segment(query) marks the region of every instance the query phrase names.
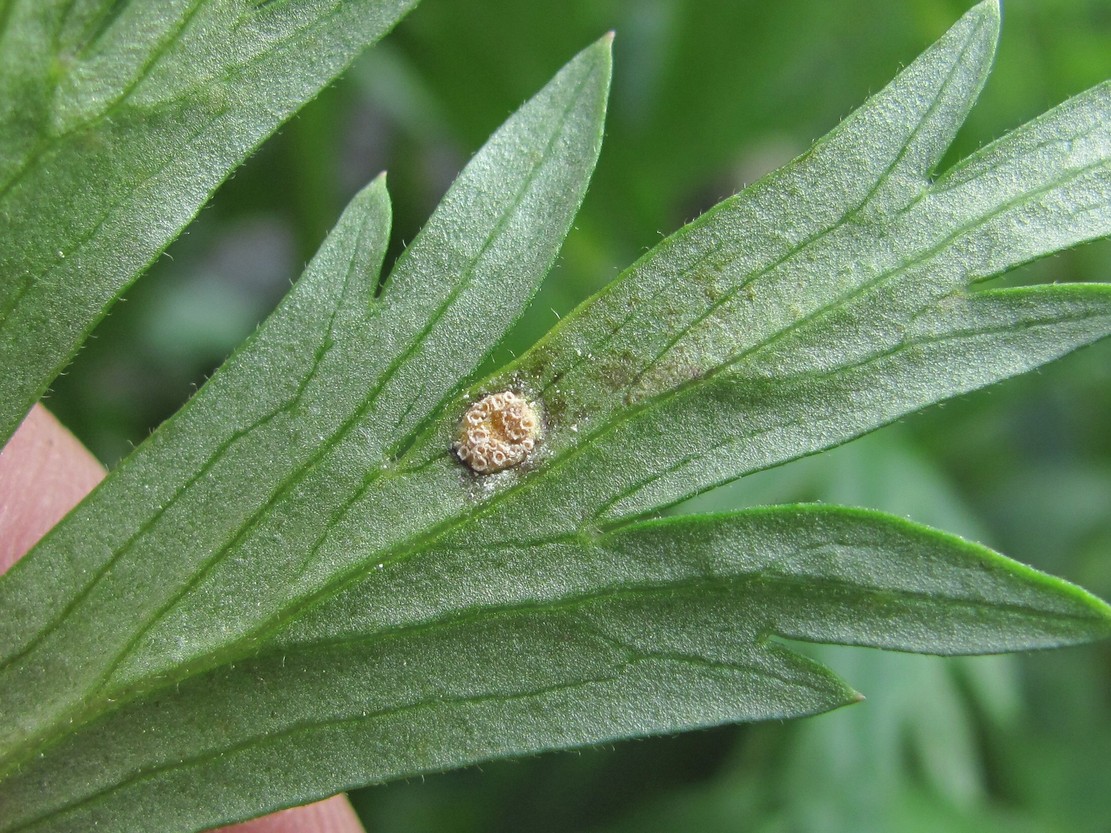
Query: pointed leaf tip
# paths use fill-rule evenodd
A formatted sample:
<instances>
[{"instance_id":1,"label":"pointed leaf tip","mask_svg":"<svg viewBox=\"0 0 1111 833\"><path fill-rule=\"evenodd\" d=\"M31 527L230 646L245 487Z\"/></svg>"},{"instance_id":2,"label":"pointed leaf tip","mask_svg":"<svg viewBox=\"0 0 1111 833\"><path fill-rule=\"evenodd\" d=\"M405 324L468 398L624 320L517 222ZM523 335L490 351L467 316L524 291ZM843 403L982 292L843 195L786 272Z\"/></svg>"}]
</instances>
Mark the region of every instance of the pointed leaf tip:
<instances>
[{"instance_id":1,"label":"pointed leaf tip","mask_svg":"<svg viewBox=\"0 0 1111 833\"><path fill-rule=\"evenodd\" d=\"M388 206L390 202L388 192L387 171L382 171L370 180L357 194L352 202L358 202L371 197L378 199L384 199Z\"/></svg>"},{"instance_id":2,"label":"pointed leaf tip","mask_svg":"<svg viewBox=\"0 0 1111 833\"><path fill-rule=\"evenodd\" d=\"M978 11L984 14L989 15L997 19L1001 19L1001 4L1000 0L981 0L980 3L973 7L973 11Z\"/></svg>"},{"instance_id":3,"label":"pointed leaf tip","mask_svg":"<svg viewBox=\"0 0 1111 833\"><path fill-rule=\"evenodd\" d=\"M999 0L984 0L968 10L954 28L967 21L977 20L988 25L991 36L994 40L998 40L1001 24L1001 6Z\"/></svg>"},{"instance_id":4,"label":"pointed leaf tip","mask_svg":"<svg viewBox=\"0 0 1111 833\"><path fill-rule=\"evenodd\" d=\"M607 94L612 61L612 46L615 34L613 30L610 30L581 52L571 63L588 57L600 61L604 69Z\"/></svg>"}]
</instances>

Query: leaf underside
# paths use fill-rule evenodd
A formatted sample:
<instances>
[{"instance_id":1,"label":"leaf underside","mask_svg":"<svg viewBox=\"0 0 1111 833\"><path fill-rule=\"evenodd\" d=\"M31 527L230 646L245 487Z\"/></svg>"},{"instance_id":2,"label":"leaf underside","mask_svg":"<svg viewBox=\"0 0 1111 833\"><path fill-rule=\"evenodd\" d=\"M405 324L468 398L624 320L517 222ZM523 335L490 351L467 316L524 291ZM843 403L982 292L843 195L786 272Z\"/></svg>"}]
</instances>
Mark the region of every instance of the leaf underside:
<instances>
[{"instance_id":1,"label":"leaf underside","mask_svg":"<svg viewBox=\"0 0 1111 833\"><path fill-rule=\"evenodd\" d=\"M711 486L844 442L921 407L1033 368L1111 332L1111 286L1073 285L974 291L969 286L1031 259L1111 232L1111 85L1094 88L989 146L934 181L931 174L983 84L995 46L998 6L981 3L905 71L804 155L665 240L504 371L476 381L475 368L516 319L557 254L597 157L609 74L608 38L583 51L476 155L374 297L390 216L382 180L355 199L285 302L211 380L0 583L0 831L198 829L390 778L504 756L718 723L815 714L860 698L824 667L785 648L777 637L946 654L1023 650L1089 641L1111 633L1111 609L1083 591L952 536L878 513L827 506L771 506L722 515L652 519L658 511ZM474 476L449 453L460 413L475 396L507 388L526 394L544 411L545 437L525 467Z\"/></svg>"},{"instance_id":2,"label":"leaf underside","mask_svg":"<svg viewBox=\"0 0 1111 833\"><path fill-rule=\"evenodd\" d=\"M157 3L98 0L10 0L0 8L0 215L4 218L4 244L0 249L0 443L4 443L113 303L193 217L222 180L285 119L339 74L361 49L381 37L417 0L292 0L275 4L244 0L167 0Z\"/></svg>"}]
</instances>

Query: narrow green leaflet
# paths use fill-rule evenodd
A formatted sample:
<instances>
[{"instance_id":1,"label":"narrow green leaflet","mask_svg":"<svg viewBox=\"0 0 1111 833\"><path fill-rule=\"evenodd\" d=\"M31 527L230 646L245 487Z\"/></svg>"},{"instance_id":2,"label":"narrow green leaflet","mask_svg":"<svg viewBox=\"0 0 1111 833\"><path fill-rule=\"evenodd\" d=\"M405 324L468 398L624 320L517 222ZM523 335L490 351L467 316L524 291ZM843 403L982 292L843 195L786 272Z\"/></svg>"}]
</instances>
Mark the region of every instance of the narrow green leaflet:
<instances>
[{"instance_id":1,"label":"narrow green leaflet","mask_svg":"<svg viewBox=\"0 0 1111 833\"><path fill-rule=\"evenodd\" d=\"M153 817L166 829L190 829L329 794L340 788L489 758L724 722L800 716L857 701L860 696L816 663L777 645L773 635L918 651L957 653L1054 645L1111 633L1111 611L1087 594L959 539L882 514L829 507L787 506L723 515L639 523L595 538L492 551L445 545L375 574L374 594L346 613L344 637L312 615L260 653L126 706L35 760L1 789L8 831L147 830ZM474 578L472 567L482 559L496 561L502 578L495 589ZM437 599L470 597L469 609L443 614Z\"/></svg>"},{"instance_id":2,"label":"narrow green leaflet","mask_svg":"<svg viewBox=\"0 0 1111 833\"><path fill-rule=\"evenodd\" d=\"M9 0L0 5L0 268L0 442L4 443L114 301L197 212L218 184L276 127L331 80L367 45L381 37L417 0L159 0Z\"/></svg>"},{"instance_id":3,"label":"narrow green leaflet","mask_svg":"<svg viewBox=\"0 0 1111 833\"><path fill-rule=\"evenodd\" d=\"M1111 635L1111 609L1082 591L956 538L884 515L836 507L772 507L725 515L654 520L649 515L709 486L843 442L925 405L1030 369L1111 332L1111 287L1074 285L977 292L969 287L1016 264L1111 232L1111 86L1093 89L997 142L934 182L930 175L979 91L994 51L999 9L990 1L974 8L949 33L807 154L668 238L502 373L474 382L475 368L523 310L567 231L598 153L609 72L608 38L583 52L503 127L468 166L375 297L389 213L381 180L359 196L282 306L208 384L0 583L0 831L193 830L397 776L507 755L730 721L803 716L855 701L858 695L821 666L786 649L776 637L948 654L1022 650L1083 642ZM473 398L508 388L533 400L544 415L544 437L524 466L477 476L450 453L461 414Z\"/></svg>"},{"instance_id":4,"label":"narrow green leaflet","mask_svg":"<svg viewBox=\"0 0 1111 833\"><path fill-rule=\"evenodd\" d=\"M334 633L331 617L310 614L259 653L129 705L75 735L10 779L1 793L10 831L148 830L151 818L170 831L227 820L364 783L505 755L715 723L809 714L860 699L826 670L769 639L773 634L932 653L1011 650L1086 640L1111 632L1111 610L1090 596L968 542L878 513L813 506L781 506L733 514L639 523L595 538L481 552L448 544L373 574L372 592L344 611L344 634ZM477 559L496 561L501 582L495 589L472 574ZM432 591L471 601L466 610L444 612ZM207 793L214 809L198 812L197 794ZM373 604L396 597L402 604Z\"/></svg>"}]
</instances>

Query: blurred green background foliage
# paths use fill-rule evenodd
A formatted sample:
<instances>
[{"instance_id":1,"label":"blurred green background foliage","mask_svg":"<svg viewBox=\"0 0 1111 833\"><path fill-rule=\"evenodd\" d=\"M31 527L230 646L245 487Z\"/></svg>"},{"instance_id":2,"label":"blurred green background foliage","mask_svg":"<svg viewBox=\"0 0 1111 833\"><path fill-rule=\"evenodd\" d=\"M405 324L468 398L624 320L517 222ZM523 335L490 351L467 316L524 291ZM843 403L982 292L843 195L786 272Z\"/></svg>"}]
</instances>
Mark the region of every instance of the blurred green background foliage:
<instances>
[{"instance_id":1,"label":"blurred green background foliage","mask_svg":"<svg viewBox=\"0 0 1111 833\"><path fill-rule=\"evenodd\" d=\"M357 188L386 168L395 207L394 256L411 240L469 154L571 55L608 29L616 29L615 74L605 146L583 210L544 291L496 356L504 359L528 344L667 233L807 148L945 30L971 4L965 0L783 0L560 0L426 0L400 26L254 155L104 323L51 393L47 404L110 466L179 406L283 295ZM846 649L812 648L870 699L857 707L802 722L732 727L509 762L360 791L352 796L371 833L535 831L976 831L1106 833L1111 820L1111 644L1031 656L949 660ZM686 509L711 510L771 502L819 500L880 508L965 535L1111 599L1111 343L1102 343L1028 376L925 412L834 451L754 476L697 498ZM954 160L1111 74L1111 5L1104 0L1007 0L996 70L951 153ZM1006 282L1107 280L1111 272L1111 242L1103 241L1021 269Z\"/></svg>"}]
</instances>

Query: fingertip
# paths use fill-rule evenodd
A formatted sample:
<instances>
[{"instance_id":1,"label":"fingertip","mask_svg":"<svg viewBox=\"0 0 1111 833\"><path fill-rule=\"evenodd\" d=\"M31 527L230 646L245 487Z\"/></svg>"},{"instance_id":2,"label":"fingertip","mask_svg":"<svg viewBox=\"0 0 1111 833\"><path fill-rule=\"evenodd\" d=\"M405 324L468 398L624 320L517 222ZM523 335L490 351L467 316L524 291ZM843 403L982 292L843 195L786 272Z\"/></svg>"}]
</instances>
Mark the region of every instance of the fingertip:
<instances>
[{"instance_id":1,"label":"fingertip","mask_svg":"<svg viewBox=\"0 0 1111 833\"><path fill-rule=\"evenodd\" d=\"M219 833L366 833L347 797L341 794L325 800L279 812L271 815L219 829Z\"/></svg>"},{"instance_id":2,"label":"fingertip","mask_svg":"<svg viewBox=\"0 0 1111 833\"><path fill-rule=\"evenodd\" d=\"M41 405L36 405L0 453L0 573L4 572L27 551L105 476L105 469L84 446Z\"/></svg>"}]
</instances>

